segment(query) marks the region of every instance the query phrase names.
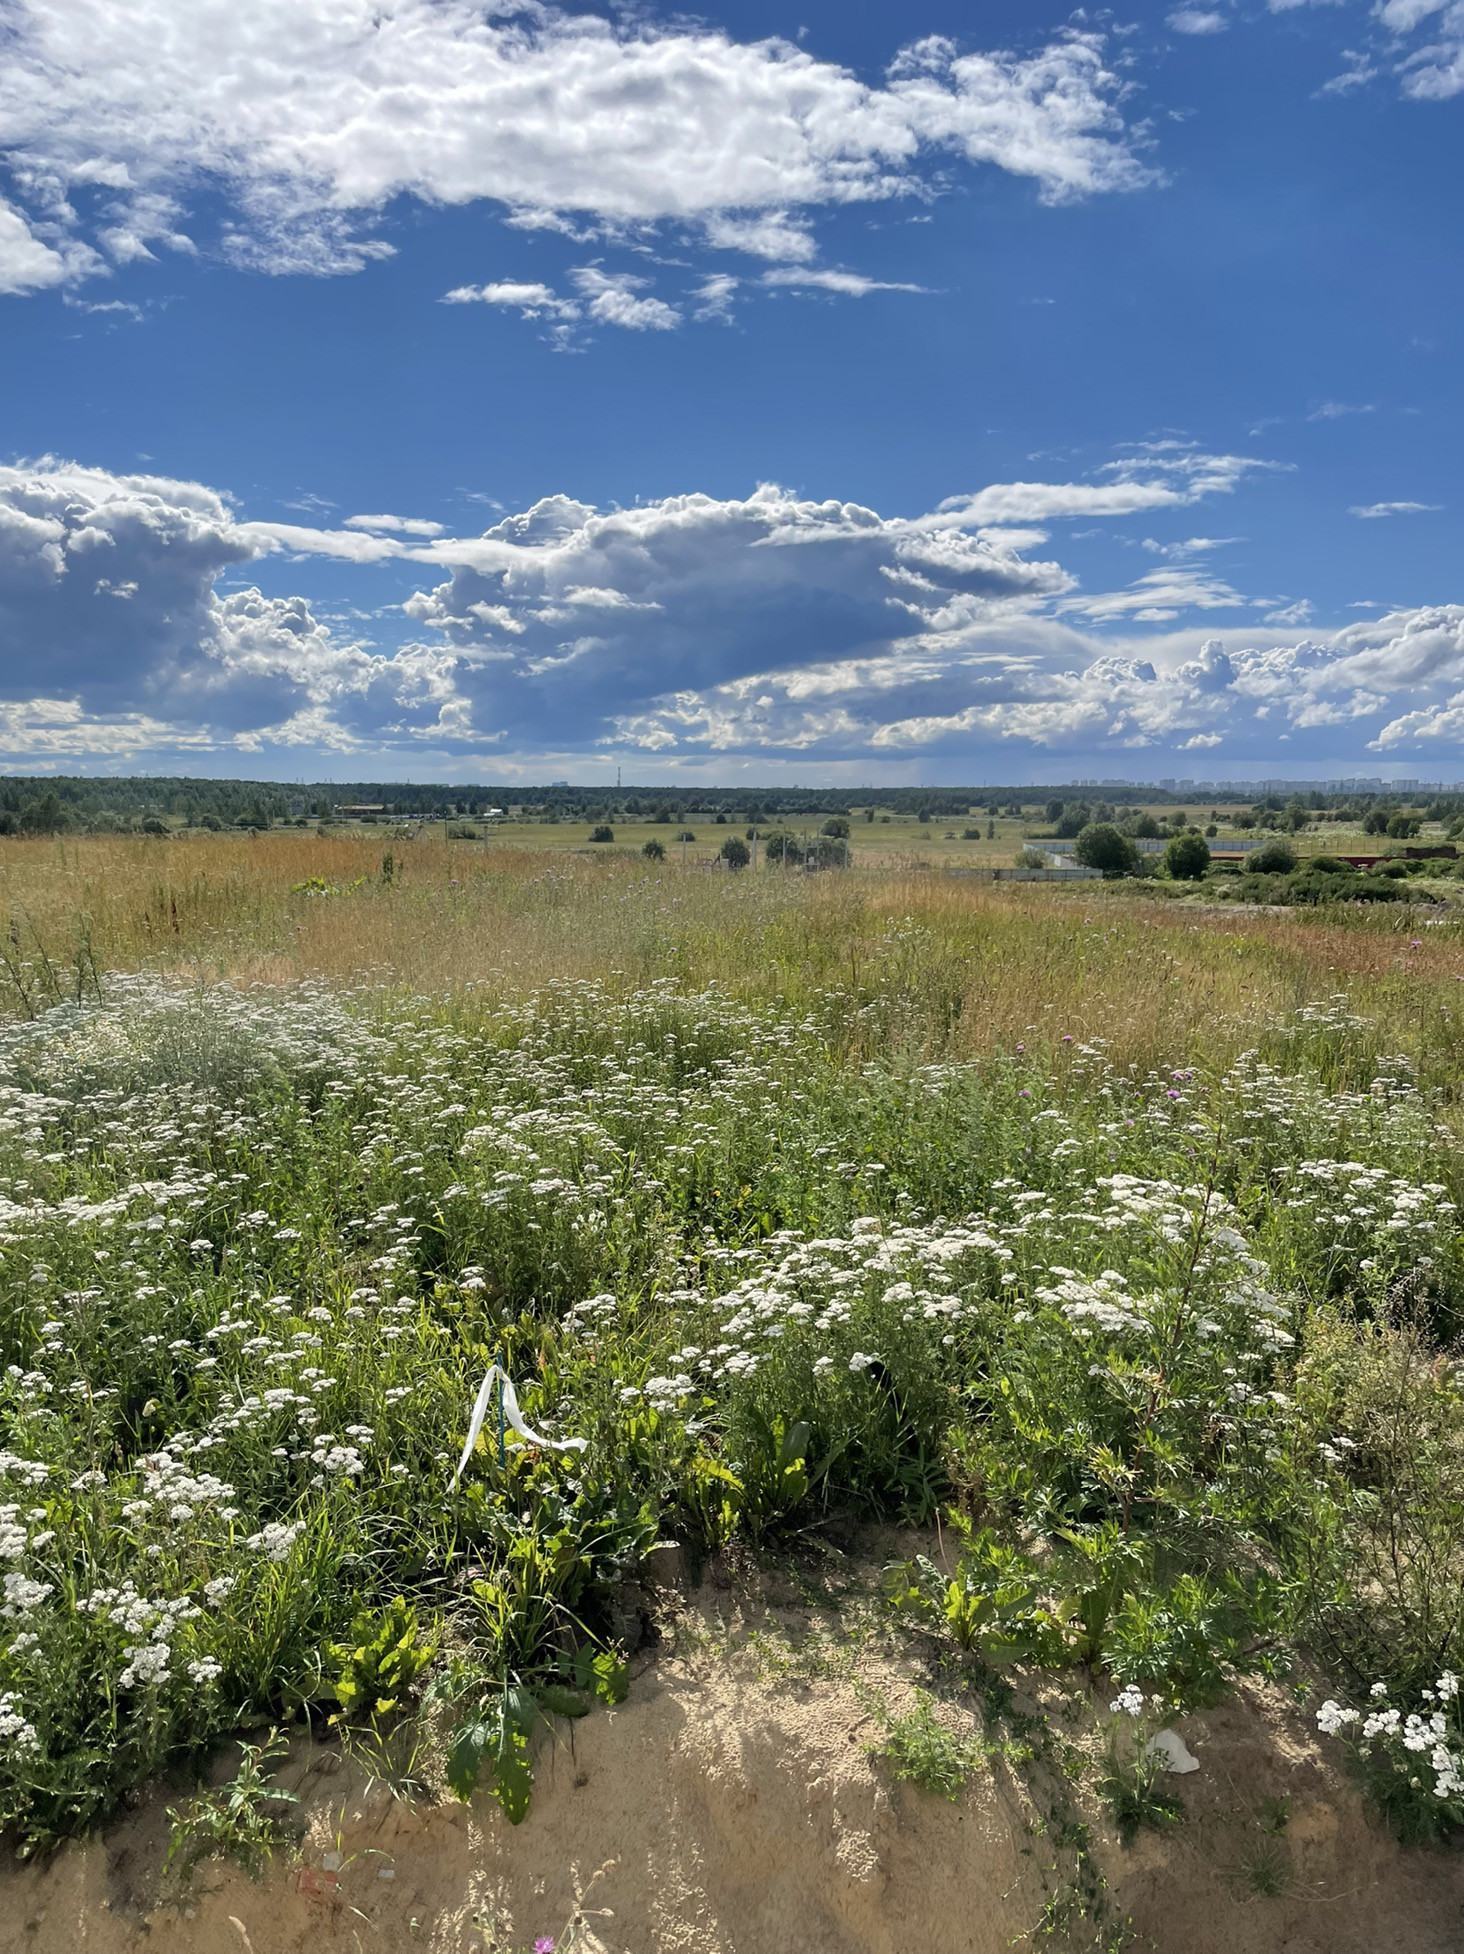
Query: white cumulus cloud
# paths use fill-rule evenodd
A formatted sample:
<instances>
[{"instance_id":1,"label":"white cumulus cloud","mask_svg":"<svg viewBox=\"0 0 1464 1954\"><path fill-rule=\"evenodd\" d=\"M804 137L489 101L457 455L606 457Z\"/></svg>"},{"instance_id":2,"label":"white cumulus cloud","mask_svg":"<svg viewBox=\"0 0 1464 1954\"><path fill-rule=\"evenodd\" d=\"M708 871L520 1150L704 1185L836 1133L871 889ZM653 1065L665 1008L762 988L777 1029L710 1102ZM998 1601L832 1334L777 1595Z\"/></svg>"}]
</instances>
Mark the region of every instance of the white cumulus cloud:
<instances>
[{"instance_id":1,"label":"white cumulus cloud","mask_svg":"<svg viewBox=\"0 0 1464 1954\"><path fill-rule=\"evenodd\" d=\"M763 273L761 283L772 286L813 288L844 296L861 297L875 291L921 292L926 289L916 284L884 281L842 270L793 267L779 267Z\"/></svg>"},{"instance_id":2,"label":"white cumulus cloud","mask_svg":"<svg viewBox=\"0 0 1464 1954\"><path fill-rule=\"evenodd\" d=\"M558 320L574 320L580 318L580 308L575 301L560 297L543 282L499 281L476 286L466 285L452 289L444 295L443 302L449 304L480 303L517 310L524 318L547 317Z\"/></svg>"},{"instance_id":3,"label":"white cumulus cloud","mask_svg":"<svg viewBox=\"0 0 1464 1954\"><path fill-rule=\"evenodd\" d=\"M779 39L742 43L715 28L634 17L622 25L542 4L510 15L469 0L250 0L7 0L0 82L0 144L19 190L58 224L84 229L118 262L192 245L189 210L204 190L222 194L231 209L221 244L238 262L281 271L350 271L391 248L371 227L394 197L454 206L487 199L522 223L573 229L575 218L613 227L676 220L704 223L711 242L790 262L807 258L806 214L818 207L901 195L920 184L926 159L985 164L1031 179L1047 201L1135 188L1154 179L1117 107L1123 90L1094 33L1071 33L1035 53L965 52L936 37L907 46L877 84Z\"/></svg>"},{"instance_id":4,"label":"white cumulus cloud","mask_svg":"<svg viewBox=\"0 0 1464 1954\"><path fill-rule=\"evenodd\" d=\"M597 322L634 330L673 330L681 324L681 314L676 308L657 298L639 296L651 281L628 273L607 273L597 266L585 266L572 271L571 277L583 300L586 315Z\"/></svg>"},{"instance_id":5,"label":"white cumulus cloud","mask_svg":"<svg viewBox=\"0 0 1464 1954\"><path fill-rule=\"evenodd\" d=\"M35 236L24 217L6 201L0 198L0 294L21 294L60 284L66 280L72 268L65 256Z\"/></svg>"},{"instance_id":6,"label":"white cumulus cloud","mask_svg":"<svg viewBox=\"0 0 1464 1954\"><path fill-rule=\"evenodd\" d=\"M1442 505L1406 500L1380 501L1367 505L1354 505L1348 511L1353 517L1365 520L1385 519L1391 516L1437 512Z\"/></svg>"}]
</instances>

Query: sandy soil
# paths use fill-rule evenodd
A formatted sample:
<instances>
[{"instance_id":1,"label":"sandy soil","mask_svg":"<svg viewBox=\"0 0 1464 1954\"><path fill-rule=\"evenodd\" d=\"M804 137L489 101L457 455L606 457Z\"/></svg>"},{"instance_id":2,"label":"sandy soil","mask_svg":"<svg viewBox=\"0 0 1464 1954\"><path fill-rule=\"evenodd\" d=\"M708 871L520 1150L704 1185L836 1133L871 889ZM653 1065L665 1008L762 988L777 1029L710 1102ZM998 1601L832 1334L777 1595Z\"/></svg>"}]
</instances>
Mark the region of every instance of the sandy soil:
<instances>
[{"instance_id":1,"label":"sandy soil","mask_svg":"<svg viewBox=\"0 0 1464 1954\"><path fill-rule=\"evenodd\" d=\"M991 1954L1028 1942L1046 1907L1060 1914L1079 1861L1054 1821L1053 1779L999 1756L952 1803L897 1783L866 1748L876 1729L870 1691L897 1711L909 1705L919 1663L905 1652L865 1644L844 1668L788 1653L810 1624L804 1609L707 1587L682 1609L679 1632L643 1661L627 1704L590 1717L539 1752L533 1809L515 1829L489 1800L400 1803L327 1744L298 1744L280 1777L301 1794L302 1844L257 1884L227 1865L205 1866L183 1906L160 1900L168 1795L151 1796L101 1837L0 1875L0 1954L398 1954L528 1950L538 1936L593 1954ZM1077 1790L1075 1811L1092 1826L1092 1860L1107 1877L1110 1927L1129 1917L1133 1947L1178 1954L1452 1954L1464 1947L1464 1854L1405 1853L1372 1822L1333 1745L1324 1747L1283 1694L1251 1689L1179 1725L1202 1768L1179 1780L1187 1822L1122 1849L1090 1788ZM1093 1948L1095 1928L1079 1919L1040 1944ZM1075 1711L1071 1735L1092 1750L1100 1725ZM957 1702L946 1713L972 1732L977 1720Z\"/></svg>"}]
</instances>

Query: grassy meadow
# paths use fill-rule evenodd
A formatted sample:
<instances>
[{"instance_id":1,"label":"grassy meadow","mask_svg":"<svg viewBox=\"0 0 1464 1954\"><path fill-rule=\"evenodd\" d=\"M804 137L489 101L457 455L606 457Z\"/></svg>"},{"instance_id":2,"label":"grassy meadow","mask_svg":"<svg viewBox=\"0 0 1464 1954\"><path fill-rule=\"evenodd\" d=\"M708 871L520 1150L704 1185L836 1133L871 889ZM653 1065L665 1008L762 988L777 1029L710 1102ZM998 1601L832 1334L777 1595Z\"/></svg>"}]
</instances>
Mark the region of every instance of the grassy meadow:
<instances>
[{"instance_id":1,"label":"grassy meadow","mask_svg":"<svg viewBox=\"0 0 1464 1954\"><path fill-rule=\"evenodd\" d=\"M711 861L649 863L630 851L561 846L562 829L548 826L479 844L372 830L38 840L0 839L0 917L8 927L8 1009L25 1010L15 978L37 1004L87 988L89 967L242 984L320 980L442 996L524 997L558 979L594 980L617 992L667 980L696 989L713 984L746 1003L800 1009L833 991L848 999L841 1038L872 1057L968 1057L1101 1035L1121 1062L1219 1061L1252 1045L1258 1029L1326 996L1344 996L1443 1085L1452 1080L1464 958L1464 927L1451 910L1232 912L1183 898L1181 885L1041 886L970 881L909 860L841 871L812 875L766 866L730 875Z\"/></svg>"},{"instance_id":2,"label":"grassy meadow","mask_svg":"<svg viewBox=\"0 0 1464 1954\"><path fill-rule=\"evenodd\" d=\"M417 1778L525 1815L542 1733L625 1692L637 1571L660 1539L703 1557L789 1554L819 1530L939 1521L954 1558L890 1569L889 1626L928 1653L933 1688L1004 1709L1048 1674L1077 1682L1114 1726L1105 1791L1127 1825L1164 1818L1146 1733L1256 1673L1286 1681L1357 1758L1391 1823L1417 1841L1464 1826L1464 1752L1455 1675L1464 1664L1464 1396L1459 1365L1463 927L1448 913L1218 910L1135 885L992 886L894 859L816 875L647 863L628 851L289 830L256 835L0 840L0 1345L0 1822L27 1849L91 1826L158 1771L190 1772L230 1735L304 1720L381 1754L408 1746ZM245 1854L247 1826L204 1804L179 1822ZM516 1386L524 1434L481 1386L495 1360Z\"/></svg>"}]
</instances>

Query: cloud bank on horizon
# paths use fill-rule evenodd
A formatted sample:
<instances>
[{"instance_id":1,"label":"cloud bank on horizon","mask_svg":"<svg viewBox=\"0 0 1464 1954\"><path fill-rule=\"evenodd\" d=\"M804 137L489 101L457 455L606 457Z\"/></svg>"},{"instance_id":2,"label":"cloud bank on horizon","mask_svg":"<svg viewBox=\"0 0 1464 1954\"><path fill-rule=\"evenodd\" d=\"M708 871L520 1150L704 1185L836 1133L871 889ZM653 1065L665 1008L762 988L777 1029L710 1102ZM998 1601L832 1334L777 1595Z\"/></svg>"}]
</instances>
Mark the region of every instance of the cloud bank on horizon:
<instances>
[{"instance_id":1,"label":"cloud bank on horizon","mask_svg":"<svg viewBox=\"0 0 1464 1954\"><path fill-rule=\"evenodd\" d=\"M1464 735L1464 604L1405 609L1316 636L1245 622L1219 640L1182 629L1119 639L1097 637L1088 620L1171 624L1189 604L1242 610L1248 603L1201 566L1216 540L1196 536L1124 592L1087 595L1050 549L1049 523L1186 508L1236 493L1261 464L1166 443L1135 452L1090 481L990 484L913 518L886 517L851 502L812 502L766 484L740 500L691 493L609 512L557 495L462 538L419 518L362 514L332 528L243 520L225 494L197 484L54 462L0 469L0 636L13 650L0 673L0 752L10 764L235 765L263 757L298 772L297 755L530 770L545 752L712 765L748 758L828 765L930 759L957 773L1102 763L1107 773L1211 772L1211 756L1303 765L1361 752L1439 766ZM362 578L390 563L417 582L397 611L402 639L385 648L316 615L304 598L230 586L249 568L286 556L319 556Z\"/></svg>"}]
</instances>

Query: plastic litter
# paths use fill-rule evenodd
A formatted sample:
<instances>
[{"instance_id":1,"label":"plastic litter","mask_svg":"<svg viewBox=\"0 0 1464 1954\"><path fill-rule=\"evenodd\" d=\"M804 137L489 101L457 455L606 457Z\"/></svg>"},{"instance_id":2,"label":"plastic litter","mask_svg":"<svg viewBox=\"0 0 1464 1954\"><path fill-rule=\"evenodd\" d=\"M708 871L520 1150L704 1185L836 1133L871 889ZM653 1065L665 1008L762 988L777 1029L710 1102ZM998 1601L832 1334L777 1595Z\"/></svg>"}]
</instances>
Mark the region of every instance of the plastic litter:
<instances>
[{"instance_id":1,"label":"plastic litter","mask_svg":"<svg viewBox=\"0 0 1464 1954\"><path fill-rule=\"evenodd\" d=\"M1185 1774L1199 1770L1199 1762L1176 1731L1167 1728L1159 1731L1151 1738L1145 1748L1146 1755L1159 1759L1165 1772Z\"/></svg>"},{"instance_id":2,"label":"plastic litter","mask_svg":"<svg viewBox=\"0 0 1464 1954\"><path fill-rule=\"evenodd\" d=\"M529 1443L558 1451L587 1449L587 1441L581 1438L572 1438L556 1441L532 1430L523 1419L512 1382L500 1365L495 1362L489 1366L473 1408L467 1438L451 1484L456 1488L469 1461L486 1419L495 1382L499 1385L500 1448L502 1443L502 1429L505 1422Z\"/></svg>"}]
</instances>

